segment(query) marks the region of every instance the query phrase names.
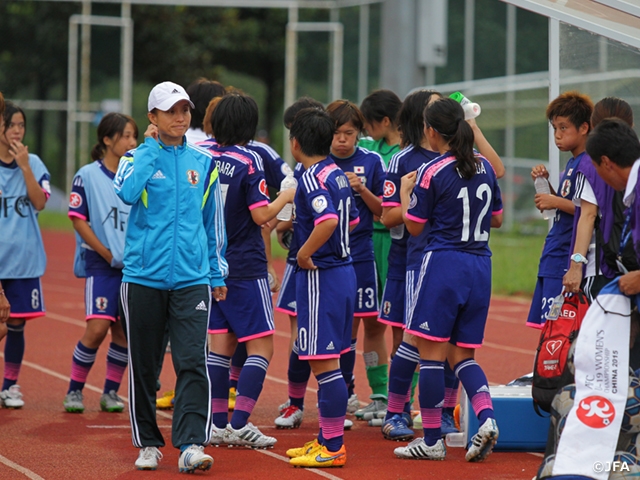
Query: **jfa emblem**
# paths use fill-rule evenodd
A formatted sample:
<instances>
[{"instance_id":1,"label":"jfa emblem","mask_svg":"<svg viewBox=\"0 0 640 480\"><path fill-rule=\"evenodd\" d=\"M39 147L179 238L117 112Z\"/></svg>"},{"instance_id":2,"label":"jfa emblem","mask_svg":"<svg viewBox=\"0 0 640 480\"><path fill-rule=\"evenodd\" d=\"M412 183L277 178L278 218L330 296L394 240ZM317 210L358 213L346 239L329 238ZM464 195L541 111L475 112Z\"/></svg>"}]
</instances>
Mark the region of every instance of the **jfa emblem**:
<instances>
[{"instance_id":1,"label":"jfa emblem","mask_svg":"<svg viewBox=\"0 0 640 480\"><path fill-rule=\"evenodd\" d=\"M96 297L95 302L96 308L100 311L105 311L107 308L108 303L108 299L105 297Z\"/></svg>"},{"instance_id":2,"label":"jfa emblem","mask_svg":"<svg viewBox=\"0 0 640 480\"><path fill-rule=\"evenodd\" d=\"M268 192L267 184L265 179L261 179L259 183L259 189L262 194L267 197L269 197Z\"/></svg>"},{"instance_id":3,"label":"jfa emblem","mask_svg":"<svg viewBox=\"0 0 640 480\"><path fill-rule=\"evenodd\" d=\"M571 180L567 179L563 182L561 193L562 197L566 197L570 192L571 186Z\"/></svg>"},{"instance_id":4,"label":"jfa emblem","mask_svg":"<svg viewBox=\"0 0 640 480\"><path fill-rule=\"evenodd\" d=\"M598 429L608 427L615 417L615 410L613 404L607 399L601 396L593 395L595 396L590 396L581 401L576 414L580 421L589 427Z\"/></svg>"},{"instance_id":5,"label":"jfa emblem","mask_svg":"<svg viewBox=\"0 0 640 480\"><path fill-rule=\"evenodd\" d=\"M384 187L384 197L390 197L394 195L396 191L396 189L395 185L392 181L388 180L385 180Z\"/></svg>"},{"instance_id":6,"label":"jfa emblem","mask_svg":"<svg viewBox=\"0 0 640 480\"><path fill-rule=\"evenodd\" d=\"M389 315L391 308L391 302L389 301L385 301L383 305L383 312L385 315Z\"/></svg>"},{"instance_id":7,"label":"jfa emblem","mask_svg":"<svg viewBox=\"0 0 640 480\"><path fill-rule=\"evenodd\" d=\"M82 196L76 192L72 192L70 195L69 206L72 208L79 208L82 204L83 203Z\"/></svg>"},{"instance_id":8,"label":"jfa emblem","mask_svg":"<svg viewBox=\"0 0 640 480\"><path fill-rule=\"evenodd\" d=\"M364 166L354 166L354 173L357 174L364 174L365 172Z\"/></svg>"},{"instance_id":9,"label":"jfa emblem","mask_svg":"<svg viewBox=\"0 0 640 480\"><path fill-rule=\"evenodd\" d=\"M187 178L190 184L193 185L197 185L199 182L199 174L197 171L193 170L188 170L187 173Z\"/></svg>"}]
</instances>

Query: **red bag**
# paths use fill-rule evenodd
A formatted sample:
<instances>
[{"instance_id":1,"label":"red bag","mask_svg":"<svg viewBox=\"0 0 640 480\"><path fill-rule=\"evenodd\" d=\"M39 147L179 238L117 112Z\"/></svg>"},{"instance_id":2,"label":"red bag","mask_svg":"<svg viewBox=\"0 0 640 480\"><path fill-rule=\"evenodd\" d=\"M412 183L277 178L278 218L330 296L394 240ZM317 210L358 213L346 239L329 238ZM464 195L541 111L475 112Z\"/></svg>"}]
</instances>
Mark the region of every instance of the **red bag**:
<instances>
[{"instance_id":1,"label":"red bag","mask_svg":"<svg viewBox=\"0 0 640 480\"><path fill-rule=\"evenodd\" d=\"M549 412L552 400L559 389L572 381L570 376L564 375L568 353L573 342L577 336L583 319L589 307L586 295L581 291L577 294L565 294L563 303L558 314L557 319L553 320L554 315L550 312L542 331L534 362L532 386L532 395L536 409L540 409Z\"/></svg>"}]
</instances>

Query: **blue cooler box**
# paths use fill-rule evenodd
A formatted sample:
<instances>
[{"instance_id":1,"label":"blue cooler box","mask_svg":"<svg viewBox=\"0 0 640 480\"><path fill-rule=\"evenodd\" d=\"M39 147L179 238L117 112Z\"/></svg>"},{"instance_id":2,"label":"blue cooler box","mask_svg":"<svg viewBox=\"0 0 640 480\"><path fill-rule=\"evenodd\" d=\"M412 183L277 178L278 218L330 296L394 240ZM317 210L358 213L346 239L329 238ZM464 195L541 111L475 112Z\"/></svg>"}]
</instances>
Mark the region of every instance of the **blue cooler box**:
<instances>
[{"instance_id":1,"label":"blue cooler box","mask_svg":"<svg viewBox=\"0 0 640 480\"><path fill-rule=\"evenodd\" d=\"M497 424L499 429L499 438L494 450L499 451L544 451L546 445L550 420L548 416L544 417L539 416L534 410L530 386L491 386L490 390ZM451 446L466 446L474 434L478 431L479 423L467 396L462 388L460 402L461 407L460 420L462 433L457 438L447 439L447 443Z\"/></svg>"}]
</instances>

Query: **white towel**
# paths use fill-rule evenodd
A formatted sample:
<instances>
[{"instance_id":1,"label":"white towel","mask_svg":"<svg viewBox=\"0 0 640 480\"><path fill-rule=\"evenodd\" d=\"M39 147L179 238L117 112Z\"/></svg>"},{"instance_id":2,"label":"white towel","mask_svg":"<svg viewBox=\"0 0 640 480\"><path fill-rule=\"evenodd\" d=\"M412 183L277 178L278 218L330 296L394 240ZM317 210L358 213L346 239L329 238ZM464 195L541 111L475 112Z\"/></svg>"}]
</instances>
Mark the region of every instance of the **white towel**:
<instances>
[{"instance_id":1,"label":"white towel","mask_svg":"<svg viewBox=\"0 0 640 480\"><path fill-rule=\"evenodd\" d=\"M575 402L568 416L558 446L552 475L581 475L600 480L608 480L609 471L594 471L594 462L611 462L614 456L627 399L629 372L630 299L621 293L616 280L605 287L591 305L584 319L576 342L575 357L575 381L576 385Z\"/></svg>"}]
</instances>

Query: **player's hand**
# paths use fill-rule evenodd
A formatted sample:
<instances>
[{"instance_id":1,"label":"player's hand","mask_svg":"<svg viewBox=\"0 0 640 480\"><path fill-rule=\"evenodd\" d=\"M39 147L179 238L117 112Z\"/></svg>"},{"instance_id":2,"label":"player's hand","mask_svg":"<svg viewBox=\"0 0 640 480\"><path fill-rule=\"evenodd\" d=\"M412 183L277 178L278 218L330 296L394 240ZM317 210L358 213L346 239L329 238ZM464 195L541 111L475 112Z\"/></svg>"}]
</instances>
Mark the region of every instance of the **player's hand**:
<instances>
[{"instance_id":1,"label":"player's hand","mask_svg":"<svg viewBox=\"0 0 640 480\"><path fill-rule=\"evenodd\" d=\"M149 137L156 139L154 140L158 140L158 129L156 125L152 124L150 124L147 128L144 134L144 138Z\"/></svg>"},{"instance_id":2,"label":"player's hand","mask_svg":"<svg viewBox=\"0 0 640 480\"><path fill-rule=\"evenodd\" d=\"M213 299L217 302L226 300L227 292L227 287L225 286L223 287L214 287L212 294L213 295Z\"/></svg>"},{"instance_id":3,"label":"player's hand","mask_svg":"<svg viewBox=\"0 0 640 480\"><path fill-rule=\"evenodd\" d=\"M569 269L563 278L563 284L565 292L572 293L578 293L582 279L582 263L578 263L571 261L571 265Z\"/></svg>"},{"instance_id":4,"label":"player's hand","mask_svg":"<svg viewBox=\"0 0 640 480\"><path fill-rule=\"evenodd\" d=\"M296 188L289 188L287 189L279 191L277 196L285 198L287 203L293 203L295 198Z\"/></svg>"},{"instance_id":5,"label":"player's hand","mask_svg":"<svg viewBox=\"0 0 640 480\"><path fill-rule=\"evenodd\" d=\"M362 180L359 176L352 172L344 172L347 177L350 183L351 188L355 191L355 192L360 193L366 188L364 184L363 185Z\"/></svg>"},{"instance_id":6,"label":"player's hand","mask_svg":"<svg viewBox=\"0 0 640 480\"><path fill-rule=\"evenodd\" d=\"M531 175L532 179L534 180L538 177L542 177L546 179L550 178L549 177L549 173L545 166L541 164L532 168Z\"/></svg>"},{"instance_id":7,"label":"player's hand","mask_svg":"<svg viewBox=\"0 0 640 480\"><path fill-rule=\"evenodd\" d=\"M301 268L307 270L316 270L317 268L314 264L312 260L311 256L304 255L300 250L297 255L297 262L300 267Z\"/></svg>"},{"instance_id":8,"label":"player's hand","mask_svg":"<svg viewBox=\"0 0 640 480\"><path fill-rule=\"evenodd\" d=\"M636 295L640 292L640 271L634 271L624 275L620 277L618 283L620 291L624 294L629 296Z\"/></svg>"},{"instance_id":9,"label":"player's hand","mask_svg":"<svg viewBox=\"0 0 640 480\"><path fill-rule=\"evenodd\" d=\"M534 198L534 202L537 209L541 211L545 210L549 210L557 208L556 201L557 197L555 195L547 194L536 194Z\"/></svg>"},{"instance_id":10,"label":"player's hand","mask_svg":"<svg viewBox=\"0 0 640 480\"><path fill-rule=\"evenodd\" d=\"M0 294L0 323L6 323L9 318L10 314L10 304L7 298L6 298L5 294Z\"/></svg>"},{"instance_id":11,"label":"player's hand","mask_svg":"<svg viewBox=\"0 0 640 480\"><path fill-rule=\"evenodd\" d=\"M271 276L273 280L273 286L270 285L270 290L272 293L276 293L280 290L281 286L281 283L275 270L272 264L268 264L267 266L268 272Z\"/></svg>"},{"instance_id":12,"label":"player's hand","mask_svg":"<svg viewBox=\"0 0 640 480\"><path fill-rule=\"evenodd\" d=\"M20 141L14 140L9 148L9 152L15 159L18 166L22 171L29 167L29 156L28 147L22 144Z\"/></svg>"},{"instance_id":13,"label":"player's hand","mask_svg":"<svg viewBox=\"0 0 640 480\"><path fill-rule=\"evenodd\" d=\"M413 171L405 175L401 179L401 190L410 195L415 187L417 178L417 171Z\"/></svg>"}]
</instances>

